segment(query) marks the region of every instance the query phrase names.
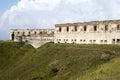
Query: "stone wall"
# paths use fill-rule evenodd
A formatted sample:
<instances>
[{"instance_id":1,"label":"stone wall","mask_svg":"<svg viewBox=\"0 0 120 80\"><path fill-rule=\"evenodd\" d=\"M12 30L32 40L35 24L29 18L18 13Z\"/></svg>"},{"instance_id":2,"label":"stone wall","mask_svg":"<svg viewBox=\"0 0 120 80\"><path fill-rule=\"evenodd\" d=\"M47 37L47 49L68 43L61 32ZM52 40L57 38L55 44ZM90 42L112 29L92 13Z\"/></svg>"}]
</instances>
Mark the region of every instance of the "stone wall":
<instances>
[{"instance_id":1,"label":"stone wall","mask_svg":"<svg viewBox=\"0 0 120 80\"><path fill-rule=\"evenodd\" d=\"M120 20L112 20L108 21L94 21L90 22L76 23L59 24L56 24L55 27L55 35L54 42L57 43L70 43L85 44L120 44Z\"/></svg>"},{"instance_id":2,"label":"stone wall","mask_svg":"<svg viewBox=\"0 0 120 80\"><path fill-rule=\"evenodd\" d=\"M34 46L36 48L37 48L44 44L48 42L61 43L68 43L85 44L120 44L120 20L108 20L104 21L98 21L75 23L58 24L55 25L55 30L53 29L13 29L11 30L10 39L16 41L23 41Z\"/></svg>"},{"instance_id":3,"label":"stone wall","mask_svg":"<svg viewBox=\"0 0 120 80\"><path fill-rule=\"evenodd\" d=\"M12 29L10 33L10 40L18 41L22 41L27 43L30 44L36 48L37 48L44 44L48 42L54 42L54 30L52 29Z\"/></svg>"}]
</instances>

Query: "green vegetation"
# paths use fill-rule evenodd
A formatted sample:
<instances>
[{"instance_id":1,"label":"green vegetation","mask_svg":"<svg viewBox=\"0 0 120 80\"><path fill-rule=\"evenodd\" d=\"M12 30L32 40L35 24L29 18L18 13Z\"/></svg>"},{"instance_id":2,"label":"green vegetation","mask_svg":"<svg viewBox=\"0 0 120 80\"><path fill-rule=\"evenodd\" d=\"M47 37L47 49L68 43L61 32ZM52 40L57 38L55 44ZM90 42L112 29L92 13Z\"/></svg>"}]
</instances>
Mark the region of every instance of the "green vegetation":
<instances>
[{"instance_id":1,"label":"green vegetation","mask_svg":"<svg viewBox=\"0 0 120 80\"><path fill-rule=\"evenodd\" d=\"M44 45L37 49L35 49L31 46L23 43L12 42L8 41L10 42L0 42L0 80L120 80L120 46L118 45L86 45L68 44L60 44L48 43Z\"/></svg>"}]
</instances>

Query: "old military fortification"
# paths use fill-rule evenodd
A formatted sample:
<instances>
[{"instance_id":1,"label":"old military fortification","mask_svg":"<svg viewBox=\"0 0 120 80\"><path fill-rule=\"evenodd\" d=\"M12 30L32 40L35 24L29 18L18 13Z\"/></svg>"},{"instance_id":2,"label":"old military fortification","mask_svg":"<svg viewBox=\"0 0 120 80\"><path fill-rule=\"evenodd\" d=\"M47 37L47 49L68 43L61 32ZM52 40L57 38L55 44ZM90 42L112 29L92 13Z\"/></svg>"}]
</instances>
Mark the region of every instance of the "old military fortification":
<instances>
[{"instance_id":1,"label":"old military fortification","mask_svg":"<svg viewBox=\"0 0 120 80\"><path fill-rule=\"evenodd\" d=\"M111 20L109 21L95 21L89 22L73 23L59 24L55 24L55 28L53 29L13 29L11 30L10 39L14 41L0 41L0 80L120 80L120 27L120 20ZM58 43L62 43L63 44L58 44ZM108 44L112 44L113 45L108 45ZM83 45L86 44L88 45ZM100 45L95 45L98 44ZM32 47L34 46L35 48Z\"/></svg>"},{"instance_id":2,"label":"old military fortification","mask_svg":"<svg viewBox=\"0 0 120 80\"><path fill-rule=\"evenodd\" d=\"M32 45L33 47L37 48L44 44L48 42L53 42L54 40L54 30L52 29L12 29L11 31L11 35L10 39L16 41L22 41Z\"/></svg>"},{"instance_id":3,"label":"old military fortification","mask_svg":"<svg viewBox=\"0 0 120 80\"><path fill-rule=\"evenodd\" d=\"M68 43L85 44L120 44L120 20L107 20L105 21L97 21L87 22L73 23L59 24L55 24L55 29L28 29L24 30L26 29L21 30L19 29L15 29L11 30L10 39L16 41L23 41L33 45L33 46L37 48L38 47L47 42L62 43Z\"/></svg>"}]
</instances>

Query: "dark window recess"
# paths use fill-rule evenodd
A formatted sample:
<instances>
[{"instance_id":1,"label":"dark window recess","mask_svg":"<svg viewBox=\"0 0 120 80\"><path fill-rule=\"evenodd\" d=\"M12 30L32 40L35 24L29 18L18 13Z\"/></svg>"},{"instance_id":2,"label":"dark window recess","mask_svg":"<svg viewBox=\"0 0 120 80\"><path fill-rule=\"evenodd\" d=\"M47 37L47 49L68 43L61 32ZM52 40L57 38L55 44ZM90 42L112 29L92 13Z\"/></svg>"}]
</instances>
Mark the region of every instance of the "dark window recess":
<instances>
[{"instance_id":1,"label":"dark window recess","mask_svg":"<svg viewBox=\"0 0 120 80\"><path fill-rule=\"evenodd\" d=\"M35 36L37 33L38 32L34 32Z\"/></svg>"},{"instance_id":2,"label":"dark window recess","mask_svg":"<svg viewBox=\"0 0 120 80\"><path fill-rule=\"evenodd\" d=\"M107 42L107 40L104 40L104 42Z\"/></svg>"},{"instance_id":3,"label":"dark window recess","mask_svg":"<svg viewBox=\"0 0 120 80\"><path fill-rule=\"evenodd\" d=\"M14 40L15 35L13 31L13 33L11 35L12 40Z\"/></svg>"},{"instance_id":4,"label":"dark window recess","mask_svg":"<svg viewBox=\"0 0 120 80\"><path fill-rule=\"evenodd\" d=\"M77 26L75 26L75 31L77 31Z\"/></svg>"},{"instance_id":5,"label":"dark window recess","mask_svg":"<svg viewBox=\"0 0 120 80\"><path fill-rule=\"evenodd\" d=\"M16 33L19 34L19 32Z\"/></svg>"},{"instance_id":6,"label":"dark window recess","mask_svg":"<svg viewBox=\"0 0 120 80\"><path fill-rule=\"evenodd\" d=\"M59 27L59 31L60 33L62 29L60 28L62 27Z\"/></svg>"},{"instance_id":7,"label":"dark window recess","mask_svg":"<svg viewBox=\"0 0 120 80\"><path fill-rule=\"evenodd\" d=\"M22 35L25 36L25 32L24 31Z\"/></svg>"},{"instance_id":8,"label":"dark window recess","mask_svg":"<svg viewBox=\"0 0 120 80\"><path fill-rule=\"evenodd\" d=\"M84 31L88 30L87 29L86 25L85 27L84 25Z\"/></svg>"},{"instance_id":9,"label":"dark window recess","mask_svg":"<svg viewBox=\"0 0 120 80\"><path fill-rule=\"evenodd\" d=\"M69 31L69 27L67 27L67 33Z\"/></svg>"},{"instance_id":10,"label":"dark window recess","mask_svg":"<svg viewBox=\"0 0 120 80\"><path fill-rule=\"evenodd\" d=\"M120 25L117 25L117 30L120 30Z\"/></svg>"},{"instance_id":11,"label":"dark window recess","mask_svg":"<svg viewBox=\"0 0 120 80\"><path fill-rule=\"evenodd\" d=\"M94 31L97 31L97 26L95 24L94 29Z\"/></svg>"},{"instance_id":12,"label":"dark window recess","mask_svg":"<svg viewBox=\"0 0 120 80\"><path fill-rule=\"evenodd\" d=\"M115 42L115 39L111 40L114 42Z\"/></svg>"},{"instance_id":13,"label":"dark window recess","mask_svg":"<svg viewBox=\"0 0 120 80\"><path fill-rule=\"evenodd\" d=\"M29 34L30 36L30 31Z\"/></svg>"},{"instance_id":14,"label":"dark window recess","mask_svg":"<svg viewBox=\"0 0 120 80\"><path fill-rule=\"evenodd\" d=\"M25 40L25 42L28 42L28 40Z\"/></svg>"},{"instance_id":15,"label":"dark window recess","mask_svg":"<svg viewBox=\"0 0 120 80\"><path fill-rule=\"evenodd\" d=\"M103 42L103 40L100 41Z\"/></svg>"},{"instance_id":16,"label":"dark window recess","mask_svg":"<svg viewBox=\"0 0 120 80\"><path fill-rule=\"evenodd\" d=\"M38 33L41 34L42 34L42 32Z\"/></svg>"},{"instance_id":17,"label":"dark window recess","mask_svg":"<svg viewBox=\"0 0 120 80\"><path fill-rule=\"evenodd\" d=\"M108 25L105 25L105 31L109 30L108 29Z\"/></svg>"},{"instance_id":18,"label":"dark window recess","mask_svg":"<svg viewBox=\"0 0 120 80\"><path fill-rule=\"evenodd\" d=\"M96 40L93 40L93 42L96 42Z\"/></svg>"},{"instance_id":19,"label":"dark window recess","mask_svg":"<svg viewBox=\"0 0 120 80\"><path fill-rule=\"evenodd\" d=\"M117 42L120 42L120 39L117 39Z\"/></svg>"}]
</instances>

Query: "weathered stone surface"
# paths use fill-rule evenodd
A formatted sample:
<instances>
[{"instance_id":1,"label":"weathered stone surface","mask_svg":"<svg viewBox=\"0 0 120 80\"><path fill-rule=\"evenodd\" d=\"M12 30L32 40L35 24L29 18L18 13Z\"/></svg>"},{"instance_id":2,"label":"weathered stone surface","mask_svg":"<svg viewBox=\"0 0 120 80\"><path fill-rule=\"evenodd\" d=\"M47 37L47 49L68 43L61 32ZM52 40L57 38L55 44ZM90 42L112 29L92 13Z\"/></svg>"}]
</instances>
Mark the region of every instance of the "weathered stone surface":
<instances>
[{"instance_id":1,"label":"weathered stone surface","mask_svg":"<svg viewBox=\"0 0 120 80\"><path fill-rule=\"evenodd\" d=\"M107 20L105 21L94 21L88 22L74 23L58 24L55 25L55 38L54 42L57 43L70 43L85 44L120 44L120 20Z\"/></svg>"},{"instance_id":2,"label":"weathered stone surface","mask_svg":"<svg viewBox=\"0 0 120 80\"><path fill-rule=\"evenodd\" d=\"M53 42L54 40L54 30L52 29L12 29L11 32L10 36L11 34L10 40L11 39L11 40L18 41L22 41L28 43L26 44L30 44L34 47L37 48L44 44L48 42ZM14 39L12 39L13 37L14 37ZM12 35L14 34L14 36L13 36Z\"/></svg>"},{"instance_id":3,"label":"weathered stone surface","mask_svg":"<svg viewBox=\"0 0 120 80\"><path fill-rule=\"evenodd\" d=\"M105 21L99 21L83 22L73 23L59 24L55 24L55 30L53 29L15 29L11 30L10 39L16 41L23 41L34 46L36 48L37 48L44 44L48 42L61 43L68 43L85 44L120 44L120 20L107 20Z\"/></svg>"}]
</instances>

